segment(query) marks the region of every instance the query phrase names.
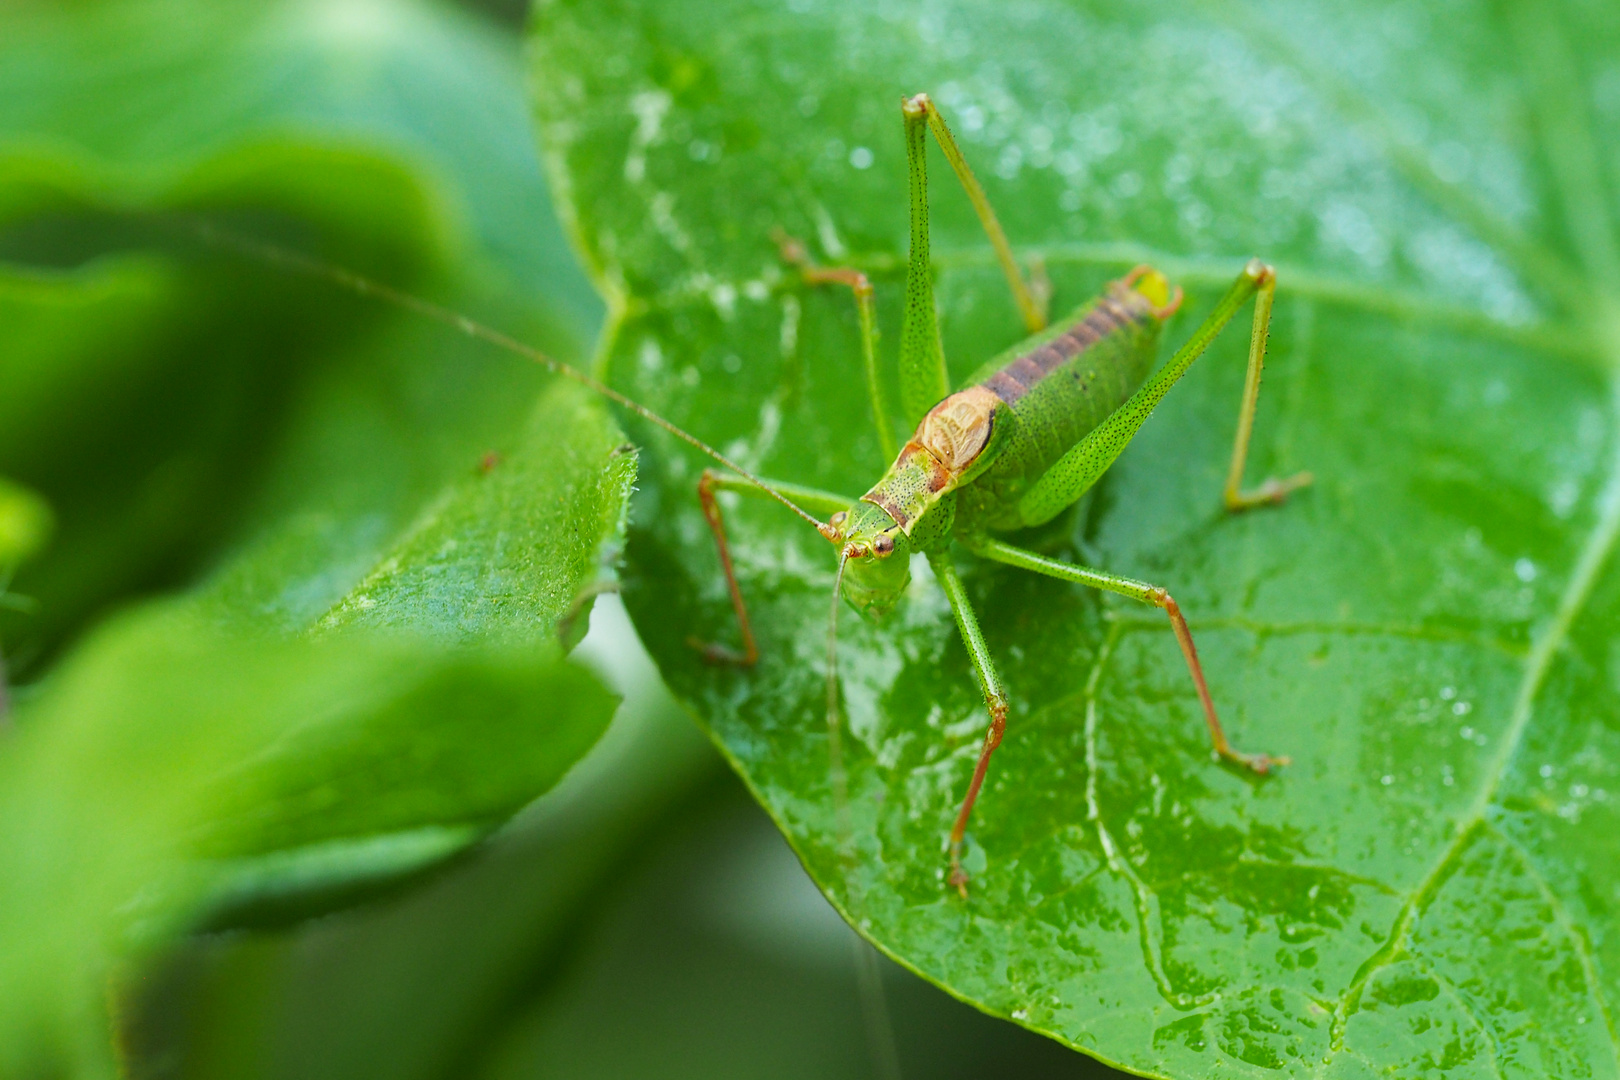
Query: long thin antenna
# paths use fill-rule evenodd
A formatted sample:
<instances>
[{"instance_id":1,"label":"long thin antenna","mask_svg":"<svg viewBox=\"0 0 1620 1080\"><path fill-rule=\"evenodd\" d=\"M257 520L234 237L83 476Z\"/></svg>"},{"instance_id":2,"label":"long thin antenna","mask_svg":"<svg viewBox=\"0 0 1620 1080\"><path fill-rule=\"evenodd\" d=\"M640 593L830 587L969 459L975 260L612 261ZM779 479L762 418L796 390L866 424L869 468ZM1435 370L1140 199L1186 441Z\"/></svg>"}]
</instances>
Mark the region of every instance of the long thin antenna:
<instances>
[{"instance_id":1,"label":"long thin antenna","mask_svg":"<svg viewBox=\"0 0 1620 1080\"><path fill-rule=\"evenodd\" d=\"M275 244L229 232L207 222L190 219L193 230L205 243L251 257L283 269L330 282L362 296L378 299L435 320L482 341L524 357L603 396L683 440L749 482L817 528L822 535L832 539L834 530L754 475L694 435L605 384L511 336L433 302L373 280L362 275Z\"/></svg>"}]
</instances>

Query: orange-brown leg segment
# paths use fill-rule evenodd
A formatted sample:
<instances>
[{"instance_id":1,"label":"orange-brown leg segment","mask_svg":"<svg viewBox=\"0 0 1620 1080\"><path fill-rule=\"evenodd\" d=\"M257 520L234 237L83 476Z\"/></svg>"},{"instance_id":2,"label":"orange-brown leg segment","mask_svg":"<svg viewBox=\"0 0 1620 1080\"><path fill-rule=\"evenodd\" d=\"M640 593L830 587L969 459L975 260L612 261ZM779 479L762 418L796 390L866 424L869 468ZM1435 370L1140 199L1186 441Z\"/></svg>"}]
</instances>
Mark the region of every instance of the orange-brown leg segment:
<instances>
[{"instance_id":1,"label":"orange-brown leg segment","mask_svg":"<svg viewBox=\"0 0 1620 1080\"><path fill-rule=\"evenodd\" d=\"M949 846L951 870L948 881L966 900L968 877L960 862L961 851L972 810L981 790L988 768L991 756L1001 743L1005 730L1007 711L1007 701L999 695L987 695L987 706L991 719L969 786L950 834Z\"/></svg>"},{"instance_id":2,"label":"orange-brown leg segment","mask_svg":"<svg viewBox=\"0 0 1620 1080\"><path fill-rule=\"evenodd\" d=\"M799 270L802 280L809 285L835 284L850 287L854 298L859 321L865 370L880 447L886 463L893 460L897 451L893 429L888 417L888 406L877 366L874 288L864 273L852 267L821 267L812 262L804 243L778 229L773 236L783 260Z\"/></svg>"},{"instance_id":3,"label":"orange-brown leg segment","mask_svg":"<svg viewBox=\"0 0 1620 1080\"><path fill-rule=\"evenodd\" d=\"M714 538L743 641L743 649L740 653L726 646L716 643L705 643L694 638L688 639L690 644L701 651L706 660L717 663L751 666L758 661L759 651L735 572L716 490L722 477L710 469L705 469L699 481L698 492L701 506Z\"/></svg>"},{"instance_id":4,"label":"orange-brown leg segment","mask_svg":"<svg viewBox=\"0 0 1620 1080\"><path fill-rule=\"evenodd\" d=\"M961 864L961 850L972 811L982 788L992 755L1003 739L1008 709L1008 703L973 609L960 579L946 552L936 552L929 555L930 563L947 596L986 701L990 722L969 786L952 829L949 842L950 871L949 882L966 900L968 876Z\"/></svg>"},{"instance_id":5,"label":"orange-brown leg segment","mask_svg":"<svg viewBox=\"0 0 1620 1080\"><path fill-rule=\"evenodd\" d=\"M1288 757L1243 753L1232 747L1220 723L1190 631L1177 603L1164 588L1052 559L991 538L979 538L970 546L974 552L990 559L1053 577L1124 595L1151 604L1165 611L1184 656L1203 708L1214 751L1223 759L1259 774L1289 763Z\"/></svg>"},{"instance_id":6,"label":"orange-brown leg segment","mask_svg":"<svg viewBox=\"0 0 1620 1080\"><path fill-rule=\"evenodd\" d=\"M759 650L736 575L718 496L719 491L733 491L746 496L763 497L767 494L755 481L733 474L706 469L701 476L698 485L699 501L714 538L743 643L743 650L739 652L726 646L689 638L688 643L702 652L706 659L714 663L750 666L758 660ZM849 497L801 485L766 479L759 482L801 507L816 513L834 515L852 505L855 500ZM839 535L830 525L823 527L823 534L832 540Z\"/></svg>"},{"instance_id":7,"label":"orange-brown leg segment","mask_svg":"<svg viewBox=\"0 0 1620 1080\"><path fill-rule=\"evenodd\" d=\"M1248 768L1259 774L1266 774L1272 767L1290 764L1290 758L1263 754L1248 754L1237 751L1230 744L1219 721L1189 629L1178 605L1165 589L1128 582L1133 586L1148 589L1148 594L1143 598L1164 610L1169 618L1195 684L1205 715L1214 751L1223 759ZM1134 595L1122 589L1114 589L1126 595Z\"/></svg>"}]
</instances>

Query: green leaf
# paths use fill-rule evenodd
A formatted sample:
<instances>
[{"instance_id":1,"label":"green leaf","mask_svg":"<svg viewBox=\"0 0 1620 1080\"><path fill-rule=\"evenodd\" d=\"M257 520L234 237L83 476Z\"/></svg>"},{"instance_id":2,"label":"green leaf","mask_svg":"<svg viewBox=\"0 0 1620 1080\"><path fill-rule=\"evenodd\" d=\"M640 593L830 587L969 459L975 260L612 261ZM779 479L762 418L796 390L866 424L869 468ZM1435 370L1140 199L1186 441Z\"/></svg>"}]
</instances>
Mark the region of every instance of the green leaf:
<instances>
[{"instance_id":1,"label":"green leaf","mask_svg":"<svg viewBox=\"0 0 1620 1080\"><path fill-rule=\"evenodd\" d=\"M15 711L17 734L0 755L5 811L0 820L0 910L16 950L1 950L0 1067L18 1069L35 1055L93 1069L107 1026L94 1012L114 958L130 962L188 928L283 922L357 900L464 849L556 782L604 731L616 702L592 676L562 661L554 628L615 550L636 459L618 451L618 435L593 405L567 386L547 394L507 460L443 492L424 516L308 635L268 636L276 620L253 619L255 592L311 589L300 576L312 550L296 546L300 522L232 562L213 585L181 603L129 616L102 629ZM66 1030L52 1040L35 1032L50 1024Z\"/></svg>"},{"instance_id":2,"label":"green leaf","mask_svg":"<svg viewBox=\"0 0 1620 1080\"><path fill-rule=\"evenodd\" d=\"M812 531L762 499L727 503L728 528L764 656L753 671L705 667L687 639L736 641L726 590L693 490L702 461L654 431L633 431L646 456L629 549L626 603L666 679L709 728L845 917L892 956L964 999L1129 1069L1156 1075L1616 1075L1620 1068L1611 1004L1620 994L1616 618L1620 487L1614 373L1620 359L1614 22L1593 6L1219 4L1188 14L1145 4L588 3L555 0L540 7L535 34L539 110L572 217L616 307L604 368L615 385L766 475L858 496L880 473L848 292L804 289L776 260L773 228L805 237L825 263L852 262L874 275L887 364L893 365L907 218L899 98L926 89L940 102L1021 254L1044 259L1061 312L1148 258L1188 288L1188 302L1167 336L1183 339L1251 254L1276 262L1280 284L1250 477L1310 468L1318 483L1283 507L1229 518L1217 498L1234 427L1247 335L1230 331L1171 395L1091 498L1025 543L1170 588L1190 618L1218 706L1240 747L1292 755L1294 765L1263 781L1212 763L1194 692L1167 623L1153 610L957 556L1012 698L1011 722L970 828L968 901L945 888L943 845L982 740L984 709L941 591L919 561L908 598L886 623L843 619L838 670L848 722L848 806L835 805L823 711L823 648L834 555ZM934 245L945 346L956 378L1021 337L1017 317L966 200L932 151Z\"/></svg>"},{"instance_id":3,"label":"green leaf","mask_svg":"<svg viewBox=\"0 0 1620 1080\"><path fill-rule=\"evenodd\" d=\"M89 1071L105 1052L106 1020L95 1018L116 958L134 960L222 903L246 911L326 893L326 902L363 891L368 882L418 868L459 849L555 782L605 728L615 701L589 674L565 663L537 661L529 650L452 650L418 639L341 635L316 641L227 636L185 610L157 609L117 620L98 633L53 677L50 690L16 712L17 731L1 757L0 900L8 944L0 953L0 1060L8 1073L24 1073L50 1059Z\"/></svg>"},{"instance_id":4,"label":"green leaf","mask_svg":"<svg viewBox=\"0 0 1620 1080\"><path fill-rule=\"evenodd\" d=\"M49 506L31 491L0 477L0 568L10 568L34 554L45 544L52 527L52 517Z\"/></svg>"},{"instance_id":5,"label":"green leaf","mask_svg":"<svg viewBox=\"0 0 1620 1080\"><path fill-rule=\"evenodd\" d=\"M57 511L61 529L49 553L20 576L17 587L40 602L31 616L0 615L0 630L13 656L45 659L92 616L123 596L192 579L226 548L298 514L328 513L325 590L309 600L323 610L351 584L332 563L374 555L434 497L522 428L542 380L538 372L402 313L199 243L196 220L278 240L496 322L542 348L572 354L600 311L543 203L532 198L544 183L527 125L515 49L473 19L408 2L338 6L137 0L73 6L30 5L5 13L0 46L0 314L8 328L7 362L0 366L0 470L42 492Z\"/></svg>"},{"instance_id":6,"label":"green leaf","mask_svg":"<svg viewBox=\"0 0 1620 1080\"><path fill-rule=\"evenodd\" d=\"M606 734L566 778L485 844L418 889L271 934L215 935L191 942L143 986L125 1027L137 1073L146 1062L184 1059L188 1076L325 1078L384 1076L399 1079L482 1075L507 1031L520 1026L531 1002L552 1002L558 990L582 980L580 950L602 935L602 914L665 836L689 832L712 797L720 758L665 691L621 612L609 609L579 653L625 698ZM679 895L680 881L665 879L665 906ZM654 994L679 983L671 978L650 981ZM727 838L710 844L728 851Z\"/></svg>"},{"instance_id":7,"label":"green leaf","mask_svg":"<svg viewBox=\"0 0 1620 1080\"><path fill-rule=\"evenodd\" d=\"M9 334L0 376L0 469L43 494L58 514L58 540L17 576L30 610L0 612L5 651L26 679L0 750L0 923L0 1074L110 1072L108 993L174 934L190 929L285 921L355 901L464 850L554 783L600 736L615 702L594 678L562 660L597 592L611 585L637 460L597 400L441 325L201 241L197 221L278 242L429 294L567 357L598 310L547 211L514 48L462 14L422 4L227 4L139 1L10 9L0 20L0 305ZM102 620L107 608L160 589L180 595Z\"/></svg>"}]
</instances>

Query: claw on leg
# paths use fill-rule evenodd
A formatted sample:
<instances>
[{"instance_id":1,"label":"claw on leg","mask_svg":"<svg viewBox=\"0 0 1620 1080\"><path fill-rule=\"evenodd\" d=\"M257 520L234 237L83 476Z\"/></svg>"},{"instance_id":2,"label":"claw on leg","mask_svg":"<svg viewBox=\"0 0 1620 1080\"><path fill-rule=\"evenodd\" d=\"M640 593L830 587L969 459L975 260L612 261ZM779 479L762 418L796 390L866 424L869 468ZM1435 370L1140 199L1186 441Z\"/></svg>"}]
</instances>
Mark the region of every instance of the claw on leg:
<instances>
[{"instance_id":1,"label":"claw on leg","mask_svg":"<svg viewBox=\"0 0 1620 1080\"><path fill-rule=\"evenodd\" d=\"M1241 767L1261 776L1268 775L1272 769L1282 767L1291 764L1291 758L1284 756L1273 756L1265 753L1247 754L1236 751L1229 746L1216 750L1216 757Z\"/></svg>"},{"instance_id":2,"label":"claw on leg","mask_svg":"<svg viewBox=\"0 0 1620 1080\"><path fill-rule=\"evenodd\" d=\"M1284 502L1290 493L1312 484L1315 476L1307 470L1284 478L1271 477L1262 482L1258 487L1246 491L1228 490L1225 495L1225 505L1229 512L1237 513L1261 506L1278 505Z\"/></svg>"}]
</instances>

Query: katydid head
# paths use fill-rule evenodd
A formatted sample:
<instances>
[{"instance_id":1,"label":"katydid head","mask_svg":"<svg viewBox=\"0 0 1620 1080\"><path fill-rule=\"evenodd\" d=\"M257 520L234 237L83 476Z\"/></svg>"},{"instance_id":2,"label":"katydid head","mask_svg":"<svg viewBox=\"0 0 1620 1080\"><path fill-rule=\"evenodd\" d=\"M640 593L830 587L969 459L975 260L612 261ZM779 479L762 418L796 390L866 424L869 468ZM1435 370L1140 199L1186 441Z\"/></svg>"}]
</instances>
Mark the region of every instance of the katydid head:
<instances>
[{"instance_id":1,"label":"katydid head","mask_svg":"<svg viewBox=\"0 0 1620 1080\"><path fill-rule=\"evenodd\" d=\"M839 544L845 566L842 581L843 595L861 614L881 619L895 606L910 581L910 540L885 509L862 499L849 510L836 514L829 522L834 532L832 539Z\"/></svg>"}]
</instances>

